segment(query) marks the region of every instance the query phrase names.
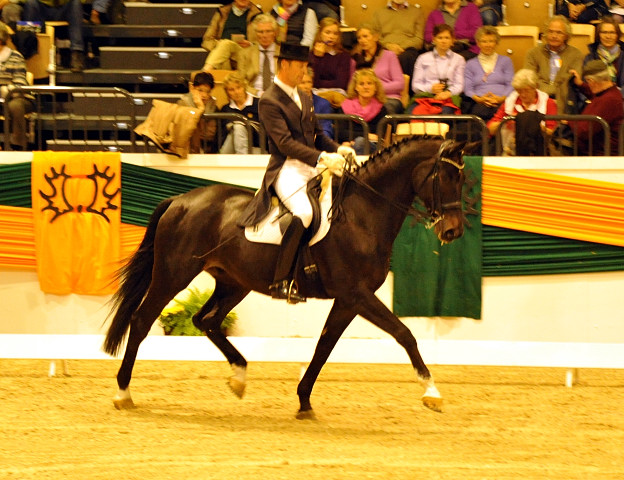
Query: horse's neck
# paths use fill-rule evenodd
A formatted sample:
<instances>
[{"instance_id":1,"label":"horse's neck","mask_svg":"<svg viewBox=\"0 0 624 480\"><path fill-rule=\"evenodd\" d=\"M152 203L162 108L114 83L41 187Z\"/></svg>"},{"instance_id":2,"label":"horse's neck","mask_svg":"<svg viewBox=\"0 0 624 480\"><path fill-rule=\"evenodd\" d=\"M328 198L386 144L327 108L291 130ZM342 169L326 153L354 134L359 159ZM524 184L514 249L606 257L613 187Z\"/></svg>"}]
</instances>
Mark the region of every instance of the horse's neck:
<instances>
[{"instance_id":1,"label":"horse's neck","mask_svg":"<svg viewBox=\"0 0 624 480\"><path fill-rule=\"evenodd\" d=\"M395 157L391 157L384 160L384 165L378 165L364 172L361 179L374 190L375 194L365 194L361 196L367 204L362 210L374 228L384 232L383 237L387 238L392 242L399 231L407 215L407 212L415 197L413 182L413 172L415 168L421 167L427 171L427 163L436 152L429 147L420 152L410 145L405 145L404 152L400 153ZM425 155L431 149L433 153ZM379 161L375 159L371 161Z\"/></svg>"},{"instance_id":2,"label":"horse's neck","mask_svg":"<svg viewBox=\"0 0 624 480\"><path fill-rule=\"evenodd\" d=\"M404 205L411 205L415 195L413 183L413 172L417 167L427 171L427 166L437 152L438 144L428 145L416 143L407 143L401 152L384 160L384 165L378 165L363 174L362 180L390 201ZM422 149L418 149L418 145L423 145ZM380 160L373 159L373 163Z\"/></svg>"}]
</instances>

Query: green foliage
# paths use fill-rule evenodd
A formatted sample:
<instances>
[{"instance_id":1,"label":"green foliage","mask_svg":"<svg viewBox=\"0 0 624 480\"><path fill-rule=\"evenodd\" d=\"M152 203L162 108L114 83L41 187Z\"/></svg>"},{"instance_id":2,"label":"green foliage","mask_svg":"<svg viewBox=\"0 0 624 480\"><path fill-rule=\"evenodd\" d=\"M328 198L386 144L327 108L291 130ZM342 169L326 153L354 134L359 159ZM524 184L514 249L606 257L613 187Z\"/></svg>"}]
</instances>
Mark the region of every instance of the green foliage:
<instances>
[{"instance_id":1,"label":"green foliage","mask_svg":"<svg viewBox=\"0 0 624 480\"><path fill-rule=\"evenodd\" d=\"M212 290L202 291L195 287L188 289L189 295L183 300L174 299L174 304L164 309L161 313L158 319L166 335L197 336L204 336L203 332L196 328L192 322L192 318L208 300L212 294ZM228 329L234 325L237 319L236 313L232 311L226 316L221 325L222 332Z\"/></svg>"}]
</instances>

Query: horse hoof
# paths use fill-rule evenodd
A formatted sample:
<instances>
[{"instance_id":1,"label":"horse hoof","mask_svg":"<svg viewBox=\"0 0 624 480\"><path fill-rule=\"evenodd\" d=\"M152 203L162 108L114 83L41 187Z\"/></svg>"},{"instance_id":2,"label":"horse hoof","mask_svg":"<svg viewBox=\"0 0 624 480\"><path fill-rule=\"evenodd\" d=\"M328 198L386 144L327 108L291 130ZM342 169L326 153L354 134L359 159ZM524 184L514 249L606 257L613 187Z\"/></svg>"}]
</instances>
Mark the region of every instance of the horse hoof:
<instances>
[{"instance_id":1,"label":"horse hoof","mask_svg":"<svg viewBox=\"0 0 624 480\"><path fill-rule=\"evenodd\" d=\"M423 396L422 399L423 404L428 408L434 411L438 412L442 412L442 404L443 402L442 398L437 397Z\"/></svg>"},{"instance_id":2,"label":"horse hoof","mask_svg":"<svg viewBox=\"0 0 624 480\"><path fill-rule=\"evenodd\" d=\"M300 410L296 415L296 419L301 420L315 420L317 419L315 414L313 410L309 410L303 411Z\"/></svg>"},{"instance_id":3,"label":"horse hoof","mask_svg":"<svg viewBox=\"0 0 624 480\"><path fill-rule=\"evenodd\" d=\"M131 398L124 398L122 399L114 399L113 402L114 405L117 410L124 410L136 408L136 407Z\"/></svg>"},{"instance_id":4,"label":"horse hoof","mask_svg":"<svg viewBox=\"0 0 624 480\"><path fill-rule=\"evenodd\" d=\"M230 377L228 383L229 386L232 391L238 398L242 398L244 394L246 386L246 383L241 381L234 377Z\"/></svg>"}]
</instances>

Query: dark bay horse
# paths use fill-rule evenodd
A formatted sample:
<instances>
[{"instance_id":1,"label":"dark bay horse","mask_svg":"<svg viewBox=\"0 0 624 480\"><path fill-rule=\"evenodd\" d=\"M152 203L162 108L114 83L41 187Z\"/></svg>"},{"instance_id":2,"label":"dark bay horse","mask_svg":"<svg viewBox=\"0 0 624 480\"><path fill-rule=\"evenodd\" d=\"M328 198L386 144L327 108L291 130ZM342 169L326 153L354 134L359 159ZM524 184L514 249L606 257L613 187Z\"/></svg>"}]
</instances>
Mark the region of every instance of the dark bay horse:
<instances>
[{"instance_id":1,"label":"dark bay horse","mask_svg":"<svg viewBox=\"0 0 624 480\"><path fill-rule=\"evenodd\" d=\"M335 299L311 361L297 389L301 407L296 418L314 418L310 397L315 381L335 345L347 327L358 314L392 336L406 351L424 389L423 402L430 409L441 410L442 399L418 350L416 341L408 328L375 296L375 292L383 283L388 273L392 245L416 197L420 198L434 224L435 233L444 244L463 235L462 187L465 180L462 155L469 150L468 146L439 138L413 137L401 141L371 156L366 163L345 174L342 191L341 214L324 238L309 249L322 282L320 286L300 281L299 289L303 296ZM253 290L268 295L268 287L273 278L278 246L248 242L236 221L253 194L246 190L228 185L217 185L197 189L162 201L153 212L140 247L120 273L120 288L113 298L114 317L106 335L104 350L111 355L117 355L127 334L128 339L124 356L117 378L119 391L113 402L117 408L133 408L129 385L139 346L164 307L203 270L215 278L214 294L192 320L222 352L234 370L229 385L240 398L244 394L247 361L221 331L220 326L225 316Z\"/></svg>"}]
</instances>

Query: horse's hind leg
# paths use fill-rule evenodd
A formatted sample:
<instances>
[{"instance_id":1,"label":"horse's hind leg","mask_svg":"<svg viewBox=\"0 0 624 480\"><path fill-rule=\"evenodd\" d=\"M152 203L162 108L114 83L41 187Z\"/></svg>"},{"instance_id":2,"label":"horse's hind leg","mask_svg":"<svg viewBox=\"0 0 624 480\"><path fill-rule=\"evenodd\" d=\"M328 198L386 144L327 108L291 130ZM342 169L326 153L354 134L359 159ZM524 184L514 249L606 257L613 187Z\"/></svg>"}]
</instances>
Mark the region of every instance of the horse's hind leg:
<instances>
[{"instance_id":1,"label":"horse's hind leg","mask_svg":"<svg viewBox=\"0 0 624 480\"><path fill-rule=\"evenodd\" d=\"M117 380L119 391L112 401L117 409L126 409L134 407L129 388L133 369L140 344L147 336L153 324L167 304L182 290L187 286L194 276L189 278L171 276L171 283L168 278L160 281L154 277L142 304L132 316L127 343L122 363L117 375Z\"/></svg>"},{"instance_id":2,"label":"horse's hind leg","mask_svg":"<svg viewBox=\"0 0 624 480\"><path fill-rule=\"evenodd\" d=\"M315 382L321 370L339 339L342 335L355 316L355 311L341 304L340 300L335 300L327 319L318 342L312 359L307 369L298 386L297 392L300 400L300 408L296 417L298 419L316 419L310 403L310 397Z\"/></svg>"},{"instance_id":3,"label":"horse's hind leg","mask_svg":"<svg viewBox=\"0 0 624 480\"><path fill-rule=\"evenodd\" d=\"M206 332L207 336L224 355L230 364L233 371L233 375L228 383L233 392L241 399L245 390L247 361L227 338L221 329L221 324L228 313L247 296L250 290L232 282L227 284L222 280L217 280L212 296L194 317L193 322L196 327Z\"/></svg>"}]
</instances>

